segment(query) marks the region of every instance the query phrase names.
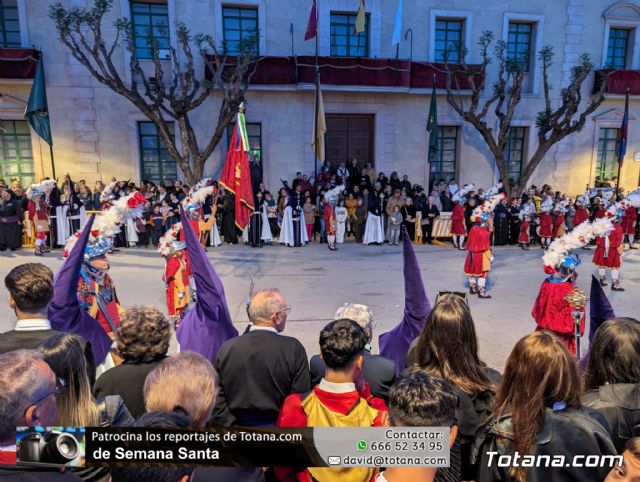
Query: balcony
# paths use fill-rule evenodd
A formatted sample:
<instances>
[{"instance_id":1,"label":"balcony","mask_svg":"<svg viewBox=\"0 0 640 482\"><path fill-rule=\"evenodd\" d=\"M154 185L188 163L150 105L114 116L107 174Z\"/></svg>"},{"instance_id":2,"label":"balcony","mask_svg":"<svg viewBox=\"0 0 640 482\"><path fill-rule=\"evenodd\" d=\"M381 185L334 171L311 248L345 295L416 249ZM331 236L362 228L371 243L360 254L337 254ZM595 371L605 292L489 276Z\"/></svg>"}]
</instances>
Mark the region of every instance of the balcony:
<instances>
[{"instance_id":1,"label":"balcony","mask_svg":"<svg viewBox=\"0 0 640 482\"><path fill-rule=\"evenodd\" d=\"M640 95L640 70L617 70L611 74L609 81L605 90L605 94L620 95L625 95L628 87L630 95ZM603 70L595 71L594 93L598 92L602 83L604 74Z\"/></svg>"},{"instance_id":2,"label":"balcony","mask_svg":"<svg viewBox=\"0 0 640 482\"><path fill-rule=\"evenodd\" d=\"M434 85L438 89L446 89L447 67L455 71L460 66L392 59L329 57L318 57L318 64L322 86L367 87L405 91L424 89L432 89ZM260 60L255 73L250 81L252 86L289 86L315 83L316 58L312 56L297 56L295 57L264 57ZM461 90L470 90L471 82L478 86L481 81L480 65L470 65L470 69L476 73L469 77L461 73L454 74L453 86L458 85ZM211 72L206 72L208 79Z\"/></svg>"},{"instance_id":3,"label":"balcony","mask_svg":"<svg viewBox=\"0 0 640 482\"><path fill-rule=\"evenodd\" d=\"M35 74L37 62L41 54L38 50L27 48L0 48L0 79L23 80L33 79Z\"/></svg>"}]
</instances>

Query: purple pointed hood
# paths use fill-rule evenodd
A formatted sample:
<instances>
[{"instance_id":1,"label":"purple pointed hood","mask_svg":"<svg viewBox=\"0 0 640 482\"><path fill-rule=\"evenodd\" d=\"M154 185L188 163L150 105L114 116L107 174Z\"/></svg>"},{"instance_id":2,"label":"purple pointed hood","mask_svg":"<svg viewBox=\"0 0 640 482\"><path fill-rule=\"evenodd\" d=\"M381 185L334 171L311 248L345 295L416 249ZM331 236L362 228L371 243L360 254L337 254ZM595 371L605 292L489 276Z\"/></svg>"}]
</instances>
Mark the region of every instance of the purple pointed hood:
<instances>
[{"instance_id":1,"label":"purple pointed hood","mask_svg":"<svg viewBox=\"0 0 640 482\"><path fill-rule=\"evenodd\" d=\"M616 316L610 303L596 276L592 275L592 278L589 301L590 308L589 344L591 345L594 336L599 327L606 321L615 318ZM590 345L587 353L579 360L579 367L582 373L586 372L590 353Z\"/></svg>"},{"instance_id":2,"label":"purple pointed hood","mask_svg":"<svg viewBox=\"0 0 640 482\"><path fill-rule=\"evenodd\" d=\"M187 251L191 265L197 291L197 300L193 307L186 313L177 331L177 338L182 351L191 350L202 354L214 365L219 347L229 339L238 335L237 329L233 325L226 301L223 284L206 255L189 222L182 222ZM187 219L181 206L181 219Z\"/></svg>"},{"instance_id":3,"label":"purple pointed hood","mask_svg":"<svg viewBox=\"0 0 640 482\"><path fill-rule=\"evenodd\" d=\"M402 229L403 239L403 246L405 301L404 315L402 321L390 331L379 336L380 354L394 361L396 368L397 375L404 369L406 355L412 341L419 336L431 310L431 306L425 290L418 262L411 241L403 225Z\"/></svg>"},{"instance_id":4,"label":"purple pointed hood","mask_svg":"<svg viewBox=\"0 0 640 482\"><path fill-rule=\"evenodd\" d=\"M96 365L101 364L109 352L112 342L97 320L89 315L80 305L77 294L78 288L78 283L86 246L90 235L95 215L92 215L80 235L75 245L55 277L54 282L54 296L48 307L48 315L52 328L59 331L81 335L91 346Z\"/></svg>"}]
</instances>

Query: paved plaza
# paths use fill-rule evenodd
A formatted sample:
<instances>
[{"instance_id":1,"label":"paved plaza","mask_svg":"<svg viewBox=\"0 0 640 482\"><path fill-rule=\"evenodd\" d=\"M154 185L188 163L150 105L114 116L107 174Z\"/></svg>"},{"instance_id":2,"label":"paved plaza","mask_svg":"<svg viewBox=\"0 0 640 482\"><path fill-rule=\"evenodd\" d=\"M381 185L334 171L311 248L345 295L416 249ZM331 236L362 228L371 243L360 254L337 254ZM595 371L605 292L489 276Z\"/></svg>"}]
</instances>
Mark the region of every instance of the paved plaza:
<instances>
[{"instance_id":1,"label":"paved plaza","mask_svg":"<svg viewBox=\"0 0 640 482\"><path fill-rule=\"evenodd\" d=\"M401 247L356 245L352 242L341 246L339 252L329 252L325 245L312 245L302 248L269 247L254 249L244 246L225 246L209 249L208 256L224 283L229 309L239 331L243 331L247 325L245 306L252 276L255 281L255 289L275 287L283 292L291 309L285 333L301 340L310 356L318 352L318 334L340 305L346 302L365 303L373 309L376 325L374 329L374 349L377 350L377 335L390 329L402 319L404 302ZM517 340L535 328L530 312L544 274L542 270L540 248L525 252L515 247L497 247L490 277L490 292L494 299L484 300L473 297L470 301L480 343L480 357L490 366L501 370L508 354ZM122 250L111 258L111 274L116 284L121 304L126 307L136 304L154 305L165 310L163 275L164 260L154 250L133 248ZM415 246L428 294L432 302L440 290L466 290L462 269L466 253L449 247ZM622 270L622 282L627 291L618 293L605 289L617 315L638 317L640 313L640 250L625 252ZM62 264L61 251L39 258L33 256L31 250L0 254L0 277L4 277L13 266L26 262L43 262L55 271ZM578 286L588 293L594 267L591 261L593 251L580 251L583 262L579 269ZM15 317L4 301L0 307L0 332L12 329ZM5 300L7 293L3 283L0 296Z\"/></svg>"}]
</instances>

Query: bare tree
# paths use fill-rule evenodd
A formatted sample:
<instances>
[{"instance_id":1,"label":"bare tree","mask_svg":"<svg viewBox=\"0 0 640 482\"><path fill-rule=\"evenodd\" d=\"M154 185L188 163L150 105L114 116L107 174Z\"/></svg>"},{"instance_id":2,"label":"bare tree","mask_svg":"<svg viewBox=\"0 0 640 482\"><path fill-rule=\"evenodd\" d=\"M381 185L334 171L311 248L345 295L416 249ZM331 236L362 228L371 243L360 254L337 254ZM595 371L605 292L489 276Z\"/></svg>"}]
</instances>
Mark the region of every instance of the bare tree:
<instances>
[{"instance_id":1,"label":"bare tree","mask_svg":"<svg viewBox=\"0 0 640 482\"><path fill-rule=\"evenodd\" d=\"M497 41L493 49L493 56L497 64L497 78L488 97L482 97L486 84L488 66L494 61L489 51L494 39L494 33L485 30L478 43L482 60L479 68L464 64L464 52L460 57L463 63L455 66L448 64L446 89L448 103L460 116L463 120L471 124L482 136L493 156L508 194L519 195L525 189L531 176L551 147L569 135L582 129L588 116L594 112L605 99L604 93L612 70L606 70L597 92L591 95L586 107L580 112L583 84L594 68L588 54L581 54L578 63L572 68L570 84L561 90L560 105L555 109L552 104L549 70L553 61L553 46L544 46L538 54L542 69L542 78L545 108L535 116L538 142L536 150L523 165L519 179L510 178L505 155L511 123L521 98L525 75L522 63L509 58L505 41ZM496 133L488 123L488 116L491 109L497 120ZM471 89L470 97L465 98L462 91Z\"/></svg>"},{"instance_id":2,"label":"bare tree","mask_svg":"<svg viewBox=\"0 0 640 482\"><path fill-rule=\"evenodd\" d=\"M113 0L95 0L92 8L65 7L59 3L52 5L49 14L55 23L58 34L75 59L85 66L94 78L128 100L154 123L170 155L181 169L187 182L192 184L202 178L205 163L221 140L227 126L237 112L259 60L256 55L257 33L237 44L238 56L226 55L226 45L218 46L210 35L192 35L183 22L176 25L176 36L168 46L160 46L157 38L148 30L145 38L151 53L150 65L143 66L136 50L133 28L129 19L121 18L114 23L115 35L109 40L105 39L103 21L113 5ZM193 112L215 93L221 98L216 127L202 143L198 141L191 119ZM130 83L124 79L114 63L114 53L121 45L129 54ZM178 122L180 144L168 128L167 121ZM204 67L195 61L199 55ZM196 73L198 67L203 70Z\"/></svg>"}]
</instances>

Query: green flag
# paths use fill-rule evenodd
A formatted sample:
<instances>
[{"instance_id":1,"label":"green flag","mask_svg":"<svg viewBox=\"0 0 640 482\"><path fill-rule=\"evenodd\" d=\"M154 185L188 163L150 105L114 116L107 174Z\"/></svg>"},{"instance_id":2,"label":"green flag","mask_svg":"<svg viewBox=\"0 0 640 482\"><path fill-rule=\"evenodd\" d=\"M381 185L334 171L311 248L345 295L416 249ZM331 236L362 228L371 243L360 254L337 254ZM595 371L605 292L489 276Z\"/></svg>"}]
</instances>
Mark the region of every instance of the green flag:
<instances>
[{"instance_id":1,"label":"green flag","mask_svg":"<svg viewBox=\"0 0 640 482\"><path fill-rule=\"evenodd\" d=\"M27 105L25 112L25 118L40 137L52 147L52 140L50 127L45 85L45 79L42 56L41 56L36 68L35 76Z\"/></svg>"},{"instance_id":2,"label":"green flag","mask_svg":"<svg viewBox=\"0 0 640 482\"><path fill-rule=\"evenodd\" d=\"M430 161L436 157L438 153L438 132L437 109L437 103L435 81L434 84L430 104L429 115L427 125L427 130L429 133L429 146L428 159Z\"/></svg>"}]
</instances>

